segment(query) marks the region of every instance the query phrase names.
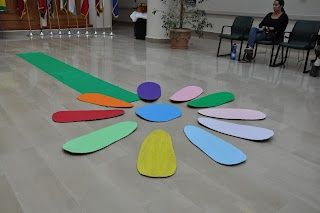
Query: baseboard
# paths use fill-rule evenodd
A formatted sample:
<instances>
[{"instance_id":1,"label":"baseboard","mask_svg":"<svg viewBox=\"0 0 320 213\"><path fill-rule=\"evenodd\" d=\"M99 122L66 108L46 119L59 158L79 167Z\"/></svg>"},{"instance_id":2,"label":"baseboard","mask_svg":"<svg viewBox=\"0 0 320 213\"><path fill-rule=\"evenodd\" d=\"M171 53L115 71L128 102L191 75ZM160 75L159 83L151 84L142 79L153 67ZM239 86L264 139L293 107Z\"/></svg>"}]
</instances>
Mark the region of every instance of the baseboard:
<instances>
[{"instance_id":1,"label":"baseboard","mask_svg":"<svg viewBox=\"0 0 320 213\"><path fill-rule=\"evenodd\" d=\"M212 32L208 32L204 31L203 34L203 38L216 40L220 37L218 37L219 33ZM194 32L196 31L192 31L192 36L194 37L198 37L198 35Z\"/></svg>"},{"instance_id":2,"label":"baseboard","mask_svg":"<svg viewBox=\"0 0 320 213\"><path fill-rule=\"evenodd\" d=\"M154 43L170 43L170 39L160 39L150 38L146 37L145 39L147 42Z\"/></svg>"}]
</instances>

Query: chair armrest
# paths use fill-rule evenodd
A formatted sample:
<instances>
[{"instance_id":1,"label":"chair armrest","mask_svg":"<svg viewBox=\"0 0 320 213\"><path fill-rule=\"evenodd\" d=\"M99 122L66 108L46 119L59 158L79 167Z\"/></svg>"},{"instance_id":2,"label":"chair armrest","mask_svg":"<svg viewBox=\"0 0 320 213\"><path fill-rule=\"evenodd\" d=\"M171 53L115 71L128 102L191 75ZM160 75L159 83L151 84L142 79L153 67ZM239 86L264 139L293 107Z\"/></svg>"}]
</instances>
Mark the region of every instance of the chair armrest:
<instances>
[{"instance_id":1,"label":"chair armrest","mask_svg":"<svg viewBox=\"0 0 320 213\"><path fill-rule=\"evenodd\" d=\"M287 31L286 31L283 33L284 37L285 38L289 38L291 33L293 32L289 31L291 32ZM288 34L290 35L285 35Z\"/></svg>"},{"instance_id":2,"label":"chair armrest","mask_svg":"<svg viewBox=\"0 0 320 213\"><path fill-rule=\"evenodd\" d=\"M225 25L222 27L221 33L219 34L223 34L224 30L224 28L229 27L231 28L233 26Z\"/></svg>"}]
</instances>

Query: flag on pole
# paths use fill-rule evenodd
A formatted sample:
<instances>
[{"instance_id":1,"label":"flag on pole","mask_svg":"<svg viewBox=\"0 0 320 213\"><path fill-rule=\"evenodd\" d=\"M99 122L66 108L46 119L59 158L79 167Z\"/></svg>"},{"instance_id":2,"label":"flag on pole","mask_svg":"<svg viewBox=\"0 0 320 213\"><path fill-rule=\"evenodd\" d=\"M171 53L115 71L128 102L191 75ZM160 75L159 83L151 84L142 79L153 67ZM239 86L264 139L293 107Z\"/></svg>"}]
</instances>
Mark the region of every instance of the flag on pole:
<instances>
[{"instance_id":1,"label":"flag on pole","mask_svg":"<svg viewBox=\"0 0 320 213\"><path fill-rule=\"evenodd\" d=\"M76 7L75 0L69 0L68 3L69 12L75 15L77 14L76 11Z\"/></svg>"},{"instance_id":2,"label":"flag on pole","mask_svg":"<svg viewBox=\"0 0 320 213\"><path fill-rule=\"evenodd\" d=\"M25 9L25 5L27 1L28 0L17 0L17 12L20 18L22 19L25 14L26 14Z\"/></svg>"},{"instance_id":3,"label":"flag on pole","mask_svg":"<svg viewBox=\"0 0 320 213\"><path fill-rule=\"evenodd\" d=\"M89 0L83 0L82 2L81 9L81 13L83 16L87 16L89 11Z\"/></svg>"},{"instance_id":4,"label":"flag on pole","mask_svg":"<svg viewBox=\"0 0 320 213\"><path fill-rule=\"evenodd\" d=\"M97 14L97 16L100 16L100 13L103 13L103 9L104 5L103 4L103 0L95 0L95 6Z\"/></svg>"},{"instance_id":5,"label":"flag on pole","mask_svg":"<svg viewBox=\"0 0 320 213\"><path fill-rule=\"evenodd\" d=\"M5 12L6 10L6 1L4 0L0 0L0 12Z\"/></svg>"},{"instance_id":6,"label":"flag on pole","mask_svg":"<svg viewBox=\"0 0 320 213\"><path fill-rule=\"evenodd\" d=\"M67 8L68 0L60 0L60 10L63 10L67 11Z\"/></svg>"},{"instance_id":7,"label":"flag on pole","mask_svg":"<svg viewBox=\"0 0 320 213\"><path fill-rule=\"evenodd\" d=\"M113 16L117 18L119 16L118 1L119 0L112 0L113 8L112 10Z\"/></svg>"},{"instance_id":8,"label":"flag on pole","mask_svg":"<svg viewBox=\"0 0 320 213\"><path fill-rule=\"evenodd\" d=\"M50 17L54 17L54 9L53 2L52 1L54 0L47 0L47 6L48 14Z\"/></svg>"},{"instance_id":9,"label":"flag on pole","mask_svg":"<svg viewBox=\"0 0 320 213\"><path fill-rule=\"evenodd\" d=\"M44 18L46 17L47 9L47 4L46 0L38 0L38 9L40 13L40 15L43 19Z\"/></svg>"}]
</instances>

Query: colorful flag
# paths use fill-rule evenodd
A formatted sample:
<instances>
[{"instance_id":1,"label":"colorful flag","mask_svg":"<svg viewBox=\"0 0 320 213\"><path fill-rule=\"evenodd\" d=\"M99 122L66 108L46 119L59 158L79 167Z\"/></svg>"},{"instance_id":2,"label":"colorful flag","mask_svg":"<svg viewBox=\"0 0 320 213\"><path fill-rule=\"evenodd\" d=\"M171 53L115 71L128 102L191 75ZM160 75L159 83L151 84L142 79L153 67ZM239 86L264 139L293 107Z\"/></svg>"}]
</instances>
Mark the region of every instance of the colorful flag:
<instances>
[{"instance_id":1,"label":"colorful flag","mask_svg":"<svg viewBox=\"0 0 320 213\"><path fill-rule=\"evenodd\" d=\"M40 13L40 16L43 18L45 18L47 13L47 4L46 0L38 0L38 9Z\"/></svg>"},{"instance_id":2,"label":"colorful flag","mask_svg":"<svg viewBox=\"0 0 320 213\"><path fill-rule=\"evenodd\" d=\"M89 11L89 0L83 0L82 2L81 9L81 13L83 16L87 16Z\"/></svg>"},{"instance_id":3,"label":"colorful flag","mask_svg":"<svg viewBox=\"0 0 320 213\"><path fill-rule=\"evenodd\" d=\"M112 0L113 8L112 10L113 16L117 18L119 16L118 1L119 0Z\"/></svg>"},{"instance_id":4,"label":"colorful flag","mask_svg":"<svg viewBox=\"0 0 320 213\"><path fill-rule=\"evenodd\" d=\"M63 10L67 11L67 8L68 0L60 0L60 10Z\"/></svg>"},{"instance_id":5,"label":"colorful flag","mask_svg":"<svg viewBox=\"0 0 320 213\"><path fill-rule=\"evenodd\" d=\"M50 17L54 17L54 9L53 0L47 0L47 7L48 13Z\"/></svg>"},{"instance_id":6,"label":"colorful flag","mask_svg":"<svg viewBox=\"0 0 320 213\"><path fill-rule=\"evenodd\" d=\"M4 0L0 0L0 12L5 12L6 10L6 1Z\"/></svg>"},{"instance_id":7,"label":"colorful flag","mask_svg":"<svg viewBox=\"0 0 320 213\"><path fill-rule=\"evenodd\" d=\"M103 13L103 6L104 8L103 4L103 0L95 0L95 6L97 14L97 16L100 16L100 13Z\"/></svg>"},{"instance_id":8,"label":"colorful flag","mask_svg":"<svg viewBox=\"0 0 320 213\"><path fill-rule=\"evenodd\" d=\"M20 18L22 19L26 12L25 11L25 5L27 1L28 0L17 0L17 12Z\"/></svg>"},{"instance_id":9,"label":"colorful flag","mask_svg":"<svg viewBox=\"0 0 320 213\"><path fill-rule=\"evenodd\" d=\"M68 6L69 12L75 15L76 15L76 7L75 0L69 0L68 2Z\"/></svg>"}]
</instances>

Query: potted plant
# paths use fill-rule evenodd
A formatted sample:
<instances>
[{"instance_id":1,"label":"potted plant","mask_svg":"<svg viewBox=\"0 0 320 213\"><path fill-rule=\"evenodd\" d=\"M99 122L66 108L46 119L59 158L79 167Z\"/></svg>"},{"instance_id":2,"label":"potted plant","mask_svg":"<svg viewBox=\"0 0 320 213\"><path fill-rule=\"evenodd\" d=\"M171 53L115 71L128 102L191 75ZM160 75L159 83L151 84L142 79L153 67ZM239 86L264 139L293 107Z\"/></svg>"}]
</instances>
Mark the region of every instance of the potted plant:
<instances>
[{"instance_id":1,"label":"potted plant","mask_svg":"<svg viewBox=\"0 0 320 213\"><path fill-rule=\"evenodd\" d=\"M198 9L196 5L204 2L206 0L192 0L193 4L187 4L186 2L191 0L170 0L169 9L168 13L160 10L154 10L153 13L154 15L158 12L162 13L161 18L163 22L162 27L166 29L167 33L169 33L170 40L171 44L171 48L182 49L187 49L188 45L191 35L192 29L200 38L203 37L203 30L206 28L212 28L212 23L208 22L206 12L203 10ZM169 1L169 0L161 0L166 5Z\"/></svg>"}]
</instances>

